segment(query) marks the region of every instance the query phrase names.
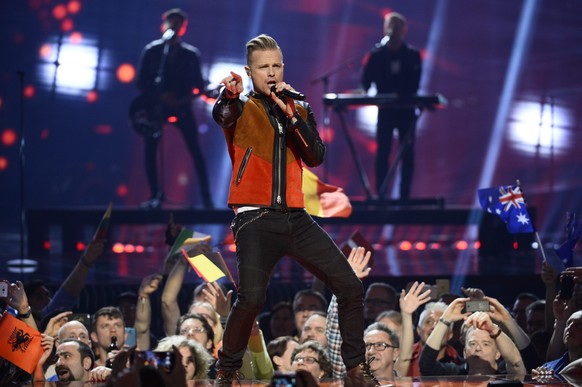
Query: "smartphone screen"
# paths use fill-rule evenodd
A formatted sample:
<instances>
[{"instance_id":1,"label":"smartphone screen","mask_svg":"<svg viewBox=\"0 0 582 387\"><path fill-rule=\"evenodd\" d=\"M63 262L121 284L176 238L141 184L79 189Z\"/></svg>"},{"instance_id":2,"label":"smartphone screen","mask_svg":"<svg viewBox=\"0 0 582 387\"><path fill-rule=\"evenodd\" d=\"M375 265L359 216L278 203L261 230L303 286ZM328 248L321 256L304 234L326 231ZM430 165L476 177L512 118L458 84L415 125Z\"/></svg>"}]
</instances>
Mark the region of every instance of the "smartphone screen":
<instances>
[{"instance_id":1,"label":"smartphone screen","mask_svg":"<svg viewBox=\"0 0 582 387\"><path fill-rule=\"evenodd\" d=\"M136 351L135 354L142 362L144 366L155 367L162 371L166 373L170 373L174 367L175 361L175 356L174 352L170 351L165 352L149 351Z\"/></svg>"},{"instance_id":2,"label":"smartphone screen","mask_svg":"<svg viewBox=\"0 0 582 387\"><path fill-rule=\"evenodd\" d=\"M131 327L127 327L125 328L126 336L125 345L129 347L132 347L136 345L136 332L135 328Z\"/></svg>"},{"instance_id":3,"label":"smartphone screen","mask_svg":"<svg viewBox=\"0 0 582 387\"><path fill-rule=\"evenodd\" d=\"M572 298L574 285L573 278L572 276L564 276L562 277L561 278L561 286L559 294L560 299L568 300Z\"/></svg>"}]
</instances>

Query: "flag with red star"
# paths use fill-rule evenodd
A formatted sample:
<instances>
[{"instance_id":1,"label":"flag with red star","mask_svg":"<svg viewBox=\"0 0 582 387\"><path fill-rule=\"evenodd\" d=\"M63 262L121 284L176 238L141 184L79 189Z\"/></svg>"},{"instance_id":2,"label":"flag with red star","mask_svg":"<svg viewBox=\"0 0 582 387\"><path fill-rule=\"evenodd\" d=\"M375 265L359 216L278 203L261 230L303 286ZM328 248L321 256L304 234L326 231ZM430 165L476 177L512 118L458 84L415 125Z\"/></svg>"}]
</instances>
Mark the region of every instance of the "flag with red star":
<instances>
[{"instance_id":1,"label":"flag with red star","mask_svg":"<svg viewBox=\"0 0 582 387\"><path fill-rule=\"evenodd\" d=\"M479 201L483 210L496 215L500 217L502 221L506 224L507 228L510 233L530 233L535 231L529 214L526 208L524 196L519 186L503 186L499 187L487 188L477 190Z\"/></svg>"}]
</instances>

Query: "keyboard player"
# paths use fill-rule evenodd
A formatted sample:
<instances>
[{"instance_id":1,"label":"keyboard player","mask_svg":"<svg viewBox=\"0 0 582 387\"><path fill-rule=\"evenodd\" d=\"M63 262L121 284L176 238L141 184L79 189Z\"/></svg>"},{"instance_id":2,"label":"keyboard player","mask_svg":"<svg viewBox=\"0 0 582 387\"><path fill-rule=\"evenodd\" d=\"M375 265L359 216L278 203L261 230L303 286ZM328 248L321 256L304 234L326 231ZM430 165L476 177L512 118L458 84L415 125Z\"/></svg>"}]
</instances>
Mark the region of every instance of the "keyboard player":
<instances>
[{"instance_id":1,"label":"keyboard player","mask_svg":"<svg viewBox=\"0 0 582 387\"><path fill-rule=\"evenodd\" d=\"M422 63L419 51L404 41L407 31L407 23L404 16L394 11L386 15L384 21L384 36L379 44L374 47L367 56L361 79L362 88L367 92L374 83L379 94L395 94L402 98L410 97L416 94L419 87ZM375 184L379 197L383 198L388 183L389 159L394 129L397 129L400 148L401 173L400 180L400 199L404 200L410 198L413 173L414 169L414 146L417 115L415 107L403 108L379 107L376 136L377 150L375 165Z\"/></svg>"}]
</instances>

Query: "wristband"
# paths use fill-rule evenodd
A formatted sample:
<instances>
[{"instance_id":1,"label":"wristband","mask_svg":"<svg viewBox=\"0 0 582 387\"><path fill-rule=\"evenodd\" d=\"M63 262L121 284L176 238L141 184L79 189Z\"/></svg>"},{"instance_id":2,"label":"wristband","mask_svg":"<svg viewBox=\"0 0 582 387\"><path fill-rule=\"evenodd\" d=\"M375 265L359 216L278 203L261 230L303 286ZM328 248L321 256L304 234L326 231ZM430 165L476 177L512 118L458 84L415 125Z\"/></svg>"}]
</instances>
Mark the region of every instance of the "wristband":
<instances>
[{"instance_id":1,"label":"wristband","mask_svg":"<svg viewBox=\"0 0 582 387\"><path fill-rule=\"evenodd\" d=\"M490 338L495 340L496 339L501 335L502 331L500 327L498 325L498 331L494 334L489 334Z\"/></svg>"},{"instance_id":2,"label":"wristband","mask_svg":"<svg viewBox=\"0 0 582 387\"><path fill-rule=\"evenodd\" d=\"M440 317L439 320L439 322L443 323L445 326L450 327L452 323L453 322L449 321L446 320L442 317Z\"/></svg>"},{"instance_id":3,"label":"wristband","mask_svg":"<svg viewBox=\"0 0 582 387\"><path fill-rule=\"evenodd\" d=\"M18 312L18 318L21 319L26 319L30 317L31 313L31 306L29 306L27 312L23 313Z\"/></svg>"}]
</instances>

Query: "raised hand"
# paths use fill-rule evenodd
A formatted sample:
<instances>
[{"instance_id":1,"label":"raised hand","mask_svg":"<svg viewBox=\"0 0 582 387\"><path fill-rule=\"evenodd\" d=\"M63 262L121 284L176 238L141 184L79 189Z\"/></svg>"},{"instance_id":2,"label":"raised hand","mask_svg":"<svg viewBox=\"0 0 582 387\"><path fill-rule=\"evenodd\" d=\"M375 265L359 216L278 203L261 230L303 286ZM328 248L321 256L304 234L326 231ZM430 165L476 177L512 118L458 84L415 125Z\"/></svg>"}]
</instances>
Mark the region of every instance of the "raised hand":
<instances>
[{"instance_id":1,"label":"raised hand","mask_svg":"<svg viewBox=\"0 0 582 387\"><path fill-rule=\"evenodd\" d=\"M207 283L205 288L201 291L203 292L205 301L210 303L221 317L227 317L230 310L233 291L231 290L225 295L221 287L215 282Z\"/></svg>"},{"instance_id":2,"label":"raised hand","mask_svg":"<svg viewBox=\"0 0 582 387\"><path fill-rule=\"evenodd\" d=\"M68 322L68 316L72 314L72 311L67 311L60 313L51 318L47 324L46 328L44 333L52 337L56 337L60 328L66 323Z\"/></svg>"},{"instance_id":3,"label":"raised hand","mask_svg":"<svg viewBox=\"0 0 582 387\"><path fill-rule=\"evenodd\" d=\"M423 292L425 284L424 282L418 283L418 281L414 281L407 294L404 288L401 292L400 298L399 300L401 312L411 315L418 309L418 307L430 301L430 294L432 290L428 289Z\"/></svg>"},{"instance_id":4,"label":"raised hand","mask_svg":"<svg viewBox=\"0 0 582 387\"><path fill-rule=\"evenodd\" d=\"M490 312L491 318L497 321L502 322L507 322L513 318L509 311L495 298L486 296L484 299L489 302L490 306Z\"/></svg>"},{"instance_id":5,"label":"raised hand","mask_svg":"<svg viewBox=\"0 0 582 387\"><path fill-rule=\"evenodd\" d=\"M238 98L244 90L242 79L240 75L232 71L231 71L229 76L222 79L220 83L225 85L226 93L226 97L230 99Z\"/></svg>"},{"instance_id":6,"label":"raised hand","mask_svg":"<svg viewBox=\"0 0 582 387\"><path fill-rule=\"evenodd\" d=\"M350 265L359 279L362 279L368 276L371 270L371 268L367 266L371 257L371 251L366 251L364 247L353 247L348 257L348 261Z\"/></svg>"},{"instance_id":7,"label":"raised hand","mask_svg":"<svg viewBox=\"0 0 582 387\"><path fill-rule=\"evenodd\" d=\"M155 273L145 277L142 281L139 291L139 296L143 297L148 296L153 293L157 290L162 279L162 275L158 273Z\"/></svg>"},{"instance_id":8,"label":"raised hand","mask_svg":"<svg viewBox=\"0 0 582 387\"><path fill-rule=\"evenodd\" d=\"M91 240L87 246L83 255L81 258L87 266L92 266L97 259L103 254L105 247L105 242L102 238L97 240Z\"/></svg>"}]
</instances>

